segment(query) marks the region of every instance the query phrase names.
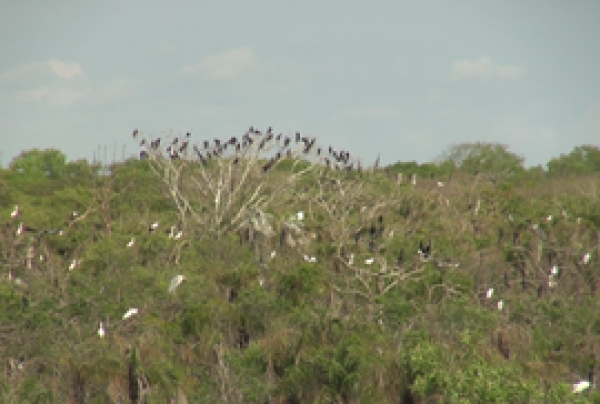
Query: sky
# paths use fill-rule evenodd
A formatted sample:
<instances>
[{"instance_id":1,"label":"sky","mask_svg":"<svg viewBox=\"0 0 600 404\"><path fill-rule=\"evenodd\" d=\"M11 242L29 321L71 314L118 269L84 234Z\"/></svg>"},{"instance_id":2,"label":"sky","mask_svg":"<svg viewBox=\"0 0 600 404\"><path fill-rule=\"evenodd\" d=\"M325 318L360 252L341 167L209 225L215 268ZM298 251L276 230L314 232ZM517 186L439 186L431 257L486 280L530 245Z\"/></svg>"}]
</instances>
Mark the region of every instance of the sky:
<instances>
[{"instance_id":1,"label":"sky","mask_svg":"<svg viewBox=\"0 0 600 404\"><path fill-rule=\"evenodd\" d=\"M108 158L137 155L139 148L130 135L135 128L148 137L191 131L194 141L243 135L249 126L290 134L299 131L325 147L348 150L368 164L380 155L382 165L402 161L432 162L455 143L488 142L507 144L510 151L525 158L525 166L545 165L549 160L584 144L600 145L600 2L596 1L411 1L264 1L115 1L89 2L32 0L4 2L0 6L0 160L3 167L24 150L58 148L71 160L90 159L107 148Z\"/></svg>"}]
</instances>

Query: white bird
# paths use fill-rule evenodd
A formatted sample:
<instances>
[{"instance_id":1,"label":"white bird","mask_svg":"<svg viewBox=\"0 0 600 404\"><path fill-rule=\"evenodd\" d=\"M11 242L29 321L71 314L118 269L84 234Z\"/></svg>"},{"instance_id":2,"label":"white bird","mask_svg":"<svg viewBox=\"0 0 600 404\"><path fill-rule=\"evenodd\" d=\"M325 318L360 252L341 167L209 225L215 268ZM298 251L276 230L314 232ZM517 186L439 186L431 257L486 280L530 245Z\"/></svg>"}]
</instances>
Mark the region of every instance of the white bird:
<instances>
[{"instance_id":1,"label":"white bird","mask_svg":"<svg viewBox=\"0 0 600 404\"><path fill-rule=\"evenodd\" d=\"M105 335L105 330L102 322L100 322L99 328L97 332L100 338L103 338Z\"/></svg>"},{"instance_id":2,"label":"white bird","mask_svg":"<svg viewBox=\"0 0 600 404\"><path fill-rule=\"evenodd\" d=\"M559 266L555 265L551 268L550 275L553 276L557 276L559 271L558 267Z\"/></svg>"},{"instance_id":3,"label":"white bird","mask_svg":"<svg viewBox=\"0 0 600 404\"><path fill-rule=\"evenodd\" d=\"M127 245L128 248L133 247L135 244L135 237L133 237Z\"/></svg>"},{"instance_id":4,"label":"white bird","mask_svg":"<svg viewBox=\"0 0 600 404\"><path fill-rule=\"evenodd\" d=\"M11 213L11 218L14 218L18 217L20 212L19 207L18 205L15 205L14 209Z\"/></svg>"},{"instance_id":5,"label":"white bird","mask_svg":"<svg viewBox=\"0 0 600 404\"><path fill-rule=\"evenodd\" d=\"M499 300L497 304L497 307L498 311L502 311L504 306L504 304L503 300Z\"/></svg>"},{"instance_id":6,"label":"white bird","mask_svg":"<svg viewBox=\"0 0 600 404\"><path fill-rule=\"evenodd\" d=\"M69 270L73 270L74 269L79 265L80 261L76 259L73 259L69 267Z\"/></svg>"},{"instance_id":7,"label":"white bird","mask_svg":"<svg viewBox=\"0 0 600 404\"><path fill-rule=\"evenodd\" d=\"M444 183L442 182L437 182L437 186L440 187L444 187Z\"/></svg>"},{"instance_id":8,"label":"white bird","mask_svg":"<svg viewBox=\"0 0 600 404\"><path fill-rule=\"evenodd\" d=\"M171 293L186 279L184 275L175 275L177 276L173 277L170 283L168 290L169 293Z\"/></svg>"},{"instance_id":9,"label":"white bird","mask_svg":"<svg viewBox=\"0 0 600 404\"><path fill-rule=\"evenodd\" d=\"M590 262L591 258L591 254L589 252L585 254L582 258L582 263L584 264L588 264Z\"/></svg>"},{"instance_id":10,"label":"white bird","mask_svg":"<svg viewBox=\"0 0 600 404\"><path fill-rule=\"evenodd\" d=\"M16 230L16 235L19 236L23 233L24 227L22 222L21 222L18 227L17 232Z\"/></svg>"},{"instance_id":11,"label":"white bird","mask_svg":"<svg viewBox=\"0 0 600 404\"><path fill-rule=\"evenodd\" d=\"M299 211L297 214L297 218L299 221L303 221L304 217L304 213L303 211Z\"/></svg>"},{"instance_id":12,"label":"white bird","mask_svg":"<svg viewBox=\"0 0 600 404\"><path fill-rule=\"evenodd\" d=\"M317 261L316 257L312 256L309 256L305 254L303 255L303 259L307 262L313 263Z\"/></svg>"},{"instance_id":13,"label":"white bird","mask_svg":"<svg viewBox=\"0 0 600 404\"><path fill-rule=\"evenodd\" d=\"M350 254L349 265L353 265L354 261L354 253L352 253Z\"/></svg>"},{"instance_id":14,"label":"white bird","mask_svg":"<svg viewBox=\"0 0 600 404\"><path fill-rule=\"evenodd\" d=\"M123 320L124 320L134 315L138 314L138 308L130 308L123 316Z\"/></svg>"},{"instance_id":15,"label":"white bird","mask_svg":"<svg viewBox=\"0 0 600 404\"><path fill-rule=\"evenodd\" d=\"M183 233L182 231L179 231L173 238L176 240L180 239L182 237Z\"/></svg>"},{"instance_id":16,"label":"white bird","mask_svg":"<svg viewBox=\"0 0 600 404\"><path fill-rule=\"evenodd\" d=\"M158 222L155 222L151 224L149 228L149 232L151 233L158 228L159 224Z\"/></svg>"},{"instance_id":17,"label":"white bird","mask_svg":"<svg viewBox=\"0 0 600 404\"><path fill-rule=\"evenodd\" d=\"M276 251L274 250L273 250L270 255L271 259L273 259L276 255Z\"/></svg>"},{"instance_id":18,"label":"white bird","mask_svg":"<svg viewBox=\"0 0 600 404\"><path fill-rule=\"evenodd\" d=\"M546 219L547 223L548 222L552 221L553 217L552 215L548 215Z\"/></svg>"},{"instance_id":19,"label":"white bird","mask_svg":"<svg viewBox=\"0 0 600 404\"><path fill-rule=\"evenodd\" d=\"M370 265L373 264L374 260L374 258L371 258L367 259L364 261L366 265Z\"/></svg>"},{"instance_id":20,"label":"white bird","mask_svg":"<svg viewBox=\"0 0 600 404\"><path fill-rule=\"evenodd\" d=\"M169 239L173 239L175 235L175 231L176 229L174 225L170 227L170 230L168 236Z\"/></svg>"},{"instance_id":21,"label":"white bird","mask_svg":"<svg viewBox=\"0 0 600 404\"><path fill-rule=\"evenodd\" d=\"M259 281L260 286L264 286L265 281L263 277L261 277L260 276Z\"/></svg>"},{"instance_id":22,"label":"white bird","mask_svg":"<svg viewBox=\"0 0 600 404\"><path fill-rule=\"evenodd\" d=\"M486 298L489 299L493 296L494 290L494 288L489 288L486 293Z\"/></svg>"},{"instance_id":23,"label":"white bird","mask_svg":"<svg viewBox=\"0 0 600 404\"><path fill-rule=\"evenodd\" d=\"M573 384L573 388L572 393L576 394L584 391L590 388L592 386L591 385L590 381L586 380L581 380L578 382Z\"/></svg>"}]
</instances>

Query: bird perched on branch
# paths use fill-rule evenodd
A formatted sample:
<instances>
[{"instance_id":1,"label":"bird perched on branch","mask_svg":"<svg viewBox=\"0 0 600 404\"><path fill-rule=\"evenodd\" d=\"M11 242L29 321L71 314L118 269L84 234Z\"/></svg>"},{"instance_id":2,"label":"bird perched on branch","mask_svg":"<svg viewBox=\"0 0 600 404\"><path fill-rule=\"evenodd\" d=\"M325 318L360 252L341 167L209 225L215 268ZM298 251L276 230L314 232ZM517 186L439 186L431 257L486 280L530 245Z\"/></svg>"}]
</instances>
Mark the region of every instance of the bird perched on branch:
<instances>
[{"instance_id":1,"label":"bird perched on branch","mask_svg":"<svg viewBox=\"0 0 600 404\"><path fill-rule=\"evenodd\" d=\"M168 290L168 292L171 293L186 279L184 275L176 275L171 281Z\"/></svg>"},{"instance_id":2,"label":"bird perched on branch","mask_svg":"<svg viewBox=\"0 0 600 404\"><path fill-rule=\"evenodd\" d=\"M132 316L138 314L138 309L136 308L130 308L123 316L123 320L124 320L131 317Z\"/></svg>"}]
</instances>

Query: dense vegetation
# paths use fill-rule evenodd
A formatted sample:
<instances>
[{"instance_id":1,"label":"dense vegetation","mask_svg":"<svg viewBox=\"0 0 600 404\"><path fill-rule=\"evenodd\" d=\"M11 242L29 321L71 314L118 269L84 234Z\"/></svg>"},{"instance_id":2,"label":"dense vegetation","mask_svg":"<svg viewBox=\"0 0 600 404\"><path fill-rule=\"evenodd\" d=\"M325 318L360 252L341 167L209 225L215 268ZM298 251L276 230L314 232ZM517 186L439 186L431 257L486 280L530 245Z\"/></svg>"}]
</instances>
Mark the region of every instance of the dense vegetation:
<instances>
[{"instance_id":1,"label":"dense vegetation","mask_svg":"<svg viewBox=\"0 0 600 404\"><path fill-rule=\"evenodd\" d=\"M262 160L243 160L238 175L227 158L207 163L154 156L142 161L131 160L104 167L85 161L68 162L60 150L31 150L15 158L8 169L0 169L0 301L0 350L6 366L0 377L0 401L7 403L436 403L553 403L600 402L594 387L581 394L572 394L572 384L596 374L600 352L600 149L585 145L549 162L546 168L523 169L522 160L496 144L455 145L434 164L398 163L379 169L337 170L310 163L294 155L265 171ZM172 294L167 291L171 279L181 273L186 278ZM138 308L138 313L123 319L129 308ZM432 252L418 253L430 240ZM105 336L98 334L101 321Z\"/></svg>"}]
</instances>

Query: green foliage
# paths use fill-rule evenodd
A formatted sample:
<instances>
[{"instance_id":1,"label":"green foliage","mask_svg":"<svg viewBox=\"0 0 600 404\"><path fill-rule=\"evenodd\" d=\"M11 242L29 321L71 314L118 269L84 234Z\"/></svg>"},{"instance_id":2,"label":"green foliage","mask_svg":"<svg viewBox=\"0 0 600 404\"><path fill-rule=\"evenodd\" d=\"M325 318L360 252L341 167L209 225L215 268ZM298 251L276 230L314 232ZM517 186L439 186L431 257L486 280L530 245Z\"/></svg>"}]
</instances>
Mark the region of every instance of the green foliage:
<instances>
[{"instance_id":1,"label":"green foliage","mask_svg":"<svg viewBox=\"0 0 600 404\"><path fill-rule=\"evenodd\" d=\"M472 174L483 173L501 176L506 175L513 175L523 171L523 158L508 151L507 145L477 142L479 143L465 143L452 146L440 156L437 160L440 166L454 165L462 171Z\"/></svg>"},{"instance_id":2,"label":"green foliage","mask_svg":"<svg viewBox=\"0 0 600 404\"><path fill-rule=\"evenodd\" d=\"M596 173L600 173L600 147L589 145L575 147L569 154L562 155L558 158L554 158L549 161L547 165L549 172L553 174L572 175L576 175Z\"/></svg>"},{"instance_id":3,"label":"green foliage","mask_svg":"<svg viewBox=\"0 0 600 404\"><path fill-rule=\"evenodd\" d=\"M397 163L385 169L359 173L338 171L310 172L288 187L289 192L264 211L277 236L241 242L237 231L227 231L217 238L206 228L178 214L178 206L147 161L127 161L103 171L85 161L67 163L58 151L28 151L14 160L9 170L0 170L0 327L3 337L0 349L8 367L0 376L0 402L68 402L80 386L90 403L120 402L114 397L128 397L130 386L142 386L149 402L166 402L178 395L192 402L353 402L370 403L445 402L454 403L599 402L597 391L573 396L570 384L597 366L600 326L598 243L600 221L593 150L585 147L561 163L549 162L549 171L522 170L522 160L498 145L477 144L456 147L438 164ZM277 165L261 196L270 195L290 174L308 166L290 159ZM418 174L417 186L397 186L394 173ZM279 237L281 228L293 225L299 229L292 244ZM433 240L431 257L420 257L416 252L420 241ZM172 276L183 274L187 278L171 295L166 291ZM549 287L549 270L555 264L559 269L556 286ZM549 237L541 242L530 225L537 224ZM184 232L181 240L168 237L171 225ZM135 306L139 314L123 320L123 313ZM213 202L212 195L197 198L198 206ZM303 221L288 218L299 210L306 213ZM21 211L17 219L9 216L17 203ZM593 259L585 265L580 258L588 251ZM96 334L101 321L106 333L103 339ZM28 227L20 236L15 232L21 222ZM149 233L148 224L157 221L160 228ZM305 262L304 255L317 257L316 262ZM493 296L486 298L487 289L494 288ZM568 180L554 173L570 173ZM442 175L445 186L436 186Z\"/></svg>"},{"instance_id":4,"label":"green foliage","mask_svg":"<svg viewBox=\"0 0 600 404\"><path fill-rule=\"evenodd\" d=\"M19 156L14 158L9 165L10 169L27 177L47 177L53 179L59 178L64 174L66 165L66 157L61 151L53 149L45 150L34 149L22 152Z\"/></svg>"}]
</instances>

